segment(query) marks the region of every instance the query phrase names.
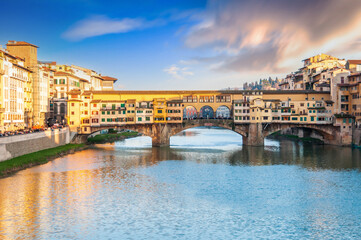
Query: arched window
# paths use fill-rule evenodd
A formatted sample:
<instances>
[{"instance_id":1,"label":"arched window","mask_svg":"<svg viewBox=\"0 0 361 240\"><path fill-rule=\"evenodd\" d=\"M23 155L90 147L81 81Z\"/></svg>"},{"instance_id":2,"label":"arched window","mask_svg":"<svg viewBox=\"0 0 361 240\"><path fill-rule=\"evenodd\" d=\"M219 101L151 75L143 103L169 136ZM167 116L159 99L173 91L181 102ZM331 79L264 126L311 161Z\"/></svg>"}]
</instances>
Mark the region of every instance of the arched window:
<instances>
[{"instance_id":1,"label":"arched window","mask_svg":"<svg viewBox=\"0 0 361 240\"><path fill-rule=\"evenodd\" d=\"M214 118L214 113L213 109L209 106L205 106L201 108L200 113L200 117L204 119L209 119Z\"/></svg>"},{"instance_id":2,"label":"arched window","mask_svg":"<svg viewBox=\"0 0 361 240\"><path fill-rule=\"evenodd\" d=\"M216 113L216 118L219 118L226 119L231 117L231 113L230 109L226 106L221 106L217 108Z\"/></svg>"},{"instance_id":3,"label":"arched window","mask_svg":"<svg viewBox=\"0 0 361 240\"><path fill-rule=\"evenodd\" d=\"M58 114L58 104L56 103L54 103L54 114Z\"/></svg>"},{"instance_id":4,"label":"arched window","mask_svg":"<svg viewBox=\"0 0 361 240\"><path fill-rule=\"evenodd\" d=\"M65 103L61 103L60 106L60 114L65 114L66 113L65 108Z\"/></svg>"},{"instance_id":5,"label":"arched window","mask_svg":"<svg viewBox=\"0 0 361 240\"><path fill-rule=\"evenodd\" d=\"M197 111L195 107L191 106L188 106L184 108L183 113L183 118L186 119L193 119L197 118Z\"/></svg>"}]
</instances>

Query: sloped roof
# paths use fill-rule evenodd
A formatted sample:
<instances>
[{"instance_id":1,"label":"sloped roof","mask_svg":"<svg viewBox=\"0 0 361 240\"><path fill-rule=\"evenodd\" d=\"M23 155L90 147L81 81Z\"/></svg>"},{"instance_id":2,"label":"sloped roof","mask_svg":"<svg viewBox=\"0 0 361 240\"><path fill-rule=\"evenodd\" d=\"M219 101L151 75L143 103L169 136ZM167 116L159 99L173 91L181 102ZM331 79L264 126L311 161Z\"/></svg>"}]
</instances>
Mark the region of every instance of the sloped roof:
<instances>
[{"instance_id":1,"label":"sloped roof","mask_svg":"<svg viewBox=\"0 0 361 240\"><path fill-rule=\"evenodd\" d=\"M347 61L351 64L361 64L361 60L349 60Z\"/></svg>"},{"instance_id":2,"label":"sloped roof","mask_svg":"<svg viewBox=\"0 0 361 240\"><path fill-rule=\"evenodd\" d=\"M10 46L32 46L38 48L40 47L37 46L24 41L7 41L9 42L5 45Z\"/></svg>"}]
</instances>

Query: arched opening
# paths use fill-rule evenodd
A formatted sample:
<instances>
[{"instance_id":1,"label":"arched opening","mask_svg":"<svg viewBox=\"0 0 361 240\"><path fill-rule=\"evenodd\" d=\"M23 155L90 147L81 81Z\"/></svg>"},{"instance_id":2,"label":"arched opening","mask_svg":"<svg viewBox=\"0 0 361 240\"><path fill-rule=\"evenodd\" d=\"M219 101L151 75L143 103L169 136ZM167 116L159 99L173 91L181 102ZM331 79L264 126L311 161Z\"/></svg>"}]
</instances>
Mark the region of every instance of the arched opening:
<instances>
[{"instance_id":1,"label":"arched opening","mask_svg":"<svg viewBox=\"0 0 361 240\"><path fill-rule=\"evenodd\" d=\"M61 103L60 106L60 114L65 114L66 112L65 107L65 103Z\"/></svg>"},{"instance_id":2,"label":"arched opening","mask_svg":"<svg viewBox=\"0 0 361 240\"><path fill-rule=\"evenodd\" d=\"M271 139L276 139L280 140L285 139L296 140L300 140L306 142L321 143L329 143L334 139L333 135L321 130L312 128L304 127L290 127L286 128L276 129L273 131L268 132L265 136L266 138Z\"/></svg>"},{"instance_id":3,"label":"arched opening","mask_svg":"<svg viewBox=\"0 0 361 240\"><path fill-rule=\"evenodd\" d=\"M212 108L213 107L207 106L203 106L200 110L200 118L203 119L210 119L214 118L214 112Z\"/></svg>"},{"instance_id":4,"label":"arched opening","mask_svg":"<svg viewBox=\"0 0 361 240\"><path fill-rule=\"evenodd\" d=\"M243 141L243 135L230 129L219 127L214 126L210 127L200 126L192 127L179 132L176 134L170 137L170 148L194 148L203 149L226 150L233 150L242 147Z\"/></svg>"},{"instance_id":5,"label":"arched opening","mask_svg":"<svg viewBox=\"0 0 361 240\"><path fill-rule=\"evenodd\" d=\"M54 103L54 114L57 115L58 113L58 104L56 103Z\"/></svg>"},{"instance_id":6,"label":"arched opening","mask_svg":"<svg viewBox=\"0 0 361 240\"><path fill-rule=\"evenodd\" d=\"M217 108L216 113L216 118L223 119L227 119L231 118L231 113L230 109L226 106L221 106Z\"/></svg>"},{"instance_id":7,"label":"arched opening","mask_svg":"<svg viewBox=\"0 0 361 240\"><path fill-rule=\"evenodd\" d=\"M183 113L183 119L196 119L197 117L197 111L195 107L191 106L188 106L184 108Z\"/></svg>"}]
</instances>

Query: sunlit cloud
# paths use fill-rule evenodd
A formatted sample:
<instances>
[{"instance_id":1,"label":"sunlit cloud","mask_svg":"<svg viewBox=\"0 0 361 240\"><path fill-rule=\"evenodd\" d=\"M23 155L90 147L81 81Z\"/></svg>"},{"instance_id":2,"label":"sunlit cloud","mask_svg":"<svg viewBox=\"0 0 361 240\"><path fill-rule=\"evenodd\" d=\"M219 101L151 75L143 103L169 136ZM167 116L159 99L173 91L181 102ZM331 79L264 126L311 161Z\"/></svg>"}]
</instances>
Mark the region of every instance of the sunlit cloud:
<instances>
[{"instance_id":1,"label":"sunlit cloud","mask_svg":"<svg viewBox=\"0 0 361 240\"><path fill-rule=\"evenodd\" d=\"M76 23L66 31L63 35L65 39L73 41L79 41L87 38L109 34L121 33L125 33L141 29L143 29L163 24L162 20L147 21L141 18L134 18L112 19L101 15L97 15L86 19L81 20Z\"/></svg>"},{"instance_id":2,"label":"sunlit cloud","mask_svg":"<svg viewBox=\"0 0 361 240\"><path fill-rule=\"evenodd\" d=\"M215 53L214 57L206 59L208 63L212 62L212 66L217 66L216 70L242 72L254 72L265 71L270 73L284 73L288 71L295 71L301 64L302 59L322 52L346 54L354 50L361 36L361 10L358 0L347 0L343 1L335 0L308 0L300 1L278 0L260 0L256 1L248 0L242 1L234 0L214 0L209 2L209 6L202 22L191 29L185 41L186 46L193 48L207 48ZM335 57L345 57L341 55Z\"/></svg>"},{"instance_id":3,"label":"sunlit cloud","mask_svg":"<svg viewBox=\"0 0 361 240\"><path fill-rule=\"evenodd\" d=\"M167 68L163 69L163 71L169 74L172 78L180 80L181 79L183 79L188 76L193 76L194 74L194 73L190 71L187 67L178 67L177 65L173 65Z\"/></svg>"}]
</instances>

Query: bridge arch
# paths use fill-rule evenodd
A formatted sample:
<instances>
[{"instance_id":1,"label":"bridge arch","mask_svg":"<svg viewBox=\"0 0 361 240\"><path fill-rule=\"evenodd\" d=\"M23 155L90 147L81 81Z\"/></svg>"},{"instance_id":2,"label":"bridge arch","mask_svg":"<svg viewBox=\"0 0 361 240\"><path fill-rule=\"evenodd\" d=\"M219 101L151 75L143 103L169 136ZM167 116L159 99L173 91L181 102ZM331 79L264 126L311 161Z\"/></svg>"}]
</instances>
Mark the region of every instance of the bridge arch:
<instances>
[{"instance_id":1,"label":"bridge arch","mask_svg":"<svg viewBox=\"0 0 361 240\"><path fill-rule=\"evenodd\" d=\"M216 118L227 119L231 117L231 111L227 106L223 105L221 106L219 106L216 111Z\"/></svg>"},{"instance_id":2,"label":"bridge arch","mask_svg":"<svg viewBox=\"0 0 361 240\"><path fill-rule=\"evenodd\" d=\"M175 128L172 129L170 135L169 134L170 137L175 135L185 130L198 127L217 127L225 129L230 130L241 135L241 136L246 137L248 136L247 127L242 125L238 126L234 125L232 120L226 119L222 120L210 119L195 119L197 120L192 120L184 121L184 123Z\"/></svg>"},{"instance_id":3,"label":"bridge arch","mask_svg":"<svg viewBox=\"0 0 361 240\"><path fill-rule=\"evenodd\" d=\"M196 119L198 117L198 113L196 108L194 106L188 105L190 106L186 106L183 110L183 119Z\"/></svg>"},{"instance_id":4,"label":"bridge arch","mask_svg":"<svg viewBox=\"0 0 361 240\"><path fill-rule=\"evenodd\" d=\"M216 116L214 116L214 112L213 108L207 105L204 106L200 109L199 116L201 119L212 119Z\"/></svg>"},{"instance_id":5,"label":"bridge arch","mask_svg":"<svg viewBox=\"0 0 361 240\"><path fill-rule=\"evenodd\" d=\"M263 137L266 137L272 134L282 130L293 129L306 129L314 131L321 135L323 139L321 140L325 143L329 144L333 144L337 141L337 137L336 135L337 129L333 126L331 124L327 125L307 124L281 124L273 123L268 126L266 126L263 132Z\"/></svg>"},{"instance_id":6,"label":"bridge arch","mask_svg":"<svg viewBox=\"0 0 361 240\"><path fill-rule=\"evenodd\" d=\"M90 135L100 131L105 130L113 129L120 130L124 129L125 130L129 130L137 132L149 137L153 137L152 132L152 127L151 125L146 127L132 124L132 125L113 126L109 126L93 127L91 128L91 132L88 134Z\"/></svg>"}]
</instances>

